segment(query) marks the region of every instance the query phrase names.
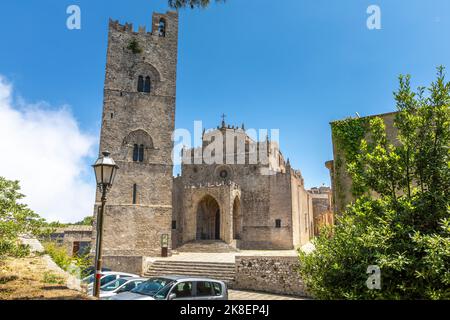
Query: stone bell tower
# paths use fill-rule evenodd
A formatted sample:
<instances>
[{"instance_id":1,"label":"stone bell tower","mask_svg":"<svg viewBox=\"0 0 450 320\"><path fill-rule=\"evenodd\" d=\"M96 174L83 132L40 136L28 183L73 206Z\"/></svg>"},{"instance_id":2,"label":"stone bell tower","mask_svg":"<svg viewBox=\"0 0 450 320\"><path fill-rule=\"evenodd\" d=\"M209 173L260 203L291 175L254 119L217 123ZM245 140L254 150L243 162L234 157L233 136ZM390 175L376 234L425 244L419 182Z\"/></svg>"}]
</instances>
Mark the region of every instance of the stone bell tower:
<instances>
[{"instance_id":1,"label":"stone bell tower","mask_svg":"<svg viewBox=\"0 0 450 320\"><path fill-rule=\"evenodd\" d=\"M170 242L172 214L172 186L173 172L172 155L173 143L171 137L174 129L175 113L178 32L178 16L175 11L164 14L153 13L151 31L141 26L135 31L132 24L121 25L116 21L109 21L109 28L106 71L100 147L100 152L107 150L120 167L114 185L108 194L108 200L104 220L103 252L105 266L118 270L122 269L138 271L140 262L144 256L160 256L162 251L161 241L167 234L170 248ZM100 195L97 191L95 215L100 204Z\"/></svg>"}]
</instances>

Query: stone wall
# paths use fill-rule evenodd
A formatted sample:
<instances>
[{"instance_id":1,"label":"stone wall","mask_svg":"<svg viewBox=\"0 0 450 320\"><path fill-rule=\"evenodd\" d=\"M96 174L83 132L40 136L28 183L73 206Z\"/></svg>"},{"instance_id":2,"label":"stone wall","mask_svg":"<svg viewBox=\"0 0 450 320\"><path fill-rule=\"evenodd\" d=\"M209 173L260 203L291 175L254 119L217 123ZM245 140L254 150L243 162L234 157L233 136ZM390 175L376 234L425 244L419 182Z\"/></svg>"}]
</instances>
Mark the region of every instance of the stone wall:
<instances>
[{"instance_id":1,"label":"stone wall","mask_svg":"<svg viewBox=\"0 0 450 320\"><path fill-rule=\"evenodd\" d=\"M236 280L233 288L243 290L251 290L272 293L308 297L305 287L301 278L297 271L299 262L297 257L276 257L272 256L268 257L258 256L238 256L236 259Z\"/></svg>"},{"instance_id":2,"label":"stone wall","mask_svg":"<svg viewBox=\"0 0 450 320\"><path fill-rule=\"evenodd\" d=\"M348 204L352 203L355 199L352 193L352 180L350 175L347 170L347 163L344 150L340 147L336 137L332 131L333 153L334 161L330 162L327 162L327 166L330 172L332 183L334 210L337 212L342 212ZM397 134L398 136L398 130L394 127L394 122L397 112L392 112L383 114L364 117L370 120L372 118L379 117L383 120L386 127L386 132L388 141L395 144L398 143ZM369 139L369 133L367 133L365 138ZM331 122L332 127L334 122Z\"/></svg>"},{"instance_id":3,"label":"stone wall","mask_svg":"<svg viewBox=\"0 0 450 320\"><path fill-rule=\"evenodd\" d=\"M103 256L103 266L117 272L134 273L132 274L142 275L145 270L144 267L144 257L140 256Z\"/></svg>"}]
</instances>

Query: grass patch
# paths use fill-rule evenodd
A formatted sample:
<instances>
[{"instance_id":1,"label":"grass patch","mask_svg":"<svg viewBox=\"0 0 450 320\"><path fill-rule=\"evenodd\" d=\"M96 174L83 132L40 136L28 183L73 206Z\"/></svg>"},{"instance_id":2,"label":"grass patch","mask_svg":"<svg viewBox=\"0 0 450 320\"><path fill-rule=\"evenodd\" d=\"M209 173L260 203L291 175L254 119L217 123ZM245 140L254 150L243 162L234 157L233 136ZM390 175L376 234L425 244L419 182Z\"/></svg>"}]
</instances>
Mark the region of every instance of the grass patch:
<instances>
[{"instance_id":1,"label":"grass patch","mask_svg":"<svg viewBox=\"0 0 450 320\"><path fill-rule=\"evenodd\" d=\"M45 272L43 276L43 282L46 284L51 284L64 285L65 283L65 279L62 277L51 272Z\"/></svg>"},{"instance_id":2,"label":"grass patch","mask_svg":"<svg viewBox=\"0 0 450 320\"><path fill-rule=\"evenodd\" d=\"M18 279L18 277L14 275L12 276L6 276L0 277L0 284L2 284L3 285L16 280Z\"/></svg>"}]
</instances>

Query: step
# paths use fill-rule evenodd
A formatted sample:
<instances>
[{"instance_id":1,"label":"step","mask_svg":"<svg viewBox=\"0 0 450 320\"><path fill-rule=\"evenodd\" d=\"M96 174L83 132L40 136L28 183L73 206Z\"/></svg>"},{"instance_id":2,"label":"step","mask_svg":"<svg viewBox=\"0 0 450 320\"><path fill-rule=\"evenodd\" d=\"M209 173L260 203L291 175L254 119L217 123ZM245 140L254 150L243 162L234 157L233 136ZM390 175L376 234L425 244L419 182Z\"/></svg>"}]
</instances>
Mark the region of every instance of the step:
<instances>
[{"instance_id":1,"label":"step","mask_svg":"<svg viewBox=\"0 0 450 320\"><path fill-rule=\"evenodd\" d=\"M204 278L204 277L213 279L222 280L234 280L236 276L232 275L219 275L215 274L199 273L185 272L187 273L172 271L166 271L162 273L158 272L149 272L145 273L146 276L155 277L160 276L175 275L182 276L199 277Z\"/></svg>"},{"instance_id":2,"label":"step","mask_svg":"<svg viewBox=\"0 0 450 320\"><path fill-rule=\"evenodd\" d=\"M176 249L177 252L194 252L215 253L219 253L238 252L237 249L221 241L215 241L200 241L192 242L184 244Z\"/></svg>"},{"instance_id":3,"label":"step","mask_svg":"<svg viewBox=\"0 0 450 320\"><path fill-rule=\"evenodd\" d=\"M181 274L186 275L184 274L201 275L206 275L218 277L234 277L235 275L234 273L228 272L230 273L214 272L197 271L189 270L149 270L145 273L151 273L158 274L162 275L170 272L172 274Z\"/></svg>"},{"instance_id":4,"label":"step","mask_svg":"<svg viewBox=\"0 0 450 320\"><path fill-rule=\"evenodd\" d=\"M219 280L226 282L230 285L235 281L235 263L217 262L186 261L168 260L155 260L149 267L145 275L146 276L151 277L169 275L188 276L192 277L209 278Z\"/></svg>"},{"instance_id":5,"label":"step","mask_svg":"<svg viewBox=\"0 0 450 320\"><path fill-rule=\"evenodd\" d=\"M183 276L190 277L207 278L209 279L222 281L229 282L234 282L235 278L233 277L221 277L212 275L198 274L184 274L167 272L163 274L155 273L146 273L145 276L148 277L152 277L171 276Z\"/></svg>"},{"instance_id":6,"label":"step","mask_svg":"<svg viewBox=\"0 0 450 320\"><path fill-rule=\"evenodd\" d=\"M163 273L169 271L174 272L187 273L191 272L192 273L200 273L211 274L226 275L230 275L234 276L235 273L234 270L214 270L204 269L196 268L198 269L188 268L149 268L147 272L154 272Z\"/></svg>"},{"instance_id":7,"label":"step","mask_svg":"<svg viewBox=\"0 0 450 320\"><path fill-rule=\"evenodd\" d=\"M146 272L145 275L157 276L172 275L173 275L193 276L198 277L204 277L216 279L234 279L235 277L234 275L230 275L212 274L201 272L180 272L167 270L163 272L158 272L152 271Z\"/></svg>"},{"instance_id":8,"label":"step","mask_svg":"<svg viewBox=\"0 0 450 320\"><path fill-rule=\"evenodd\" d=\"M196 267L217 268L227 268L234 269L236 264L232 263L225 263L203 262L198 262L178 261L154 261L151 266L177 266Z\"/></svg>"}]
</instances>

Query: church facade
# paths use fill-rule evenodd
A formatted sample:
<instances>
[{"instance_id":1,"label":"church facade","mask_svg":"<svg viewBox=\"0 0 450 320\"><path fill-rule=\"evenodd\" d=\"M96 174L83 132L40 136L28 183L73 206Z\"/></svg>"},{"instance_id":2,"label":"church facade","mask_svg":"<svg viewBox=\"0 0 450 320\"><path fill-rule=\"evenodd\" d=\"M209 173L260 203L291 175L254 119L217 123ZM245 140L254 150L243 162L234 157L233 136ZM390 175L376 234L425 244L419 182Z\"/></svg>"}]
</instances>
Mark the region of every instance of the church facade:
<instances>
[{"instance_id":1,"label":"church facade","mask_svg":"<svg viewBox=\"0 0 450 320\"><path fill-rule=\"evenodd\" d=\"M174 11L165 14L153 13L151 30L140 26L136 32L131 24L122 25L117 21L109 22L108 45L100 146L100 152L108 150L119 166L115 183L109 194L104 220L103 253L108 266L121 270L126 265L142 265L146 257L161 257L192 242L220 242L233 249L293 249L309 242L314 235L314 194L306 190L300 171L294 170L282 154L277 143L270 141L256 141L249 137L243 127L239 128L228 125L224 121L215 129L204 132L202 148L183 150L183 161L181 174L174 178L172 156L174 147L172 136L175 127L176 83L178 40L178 15ZM208 150L212 144L223 147L223 153L212 155L216 161L204 160L202 150ZM94 218L100 208L100 195L97 191ZM93 239L97 235L94 221Z\"/></svg>"},{"instance_id":2,"label":"church facade","mask_svg":"<svg viewBox=\"0 0 450 320\"><path fill-rule=\"evenodd\" d=\"M172 236L173 248L194 241L215 240L224 242L235 248L242 249L283 250L296 248L308 242L313 235L313 223L312 198L304 186L304 182L300 172L293 169L288 161L284 159L277 143L267 140L257 141L248 136L245 129L227 125L224 120L220 126L203 134L201 148L184 150L183 155L182 173L174 179L173 206L174 218ZM208 154L208 149L216 153L211 160Z\"/></svg>"}]
</instances>

